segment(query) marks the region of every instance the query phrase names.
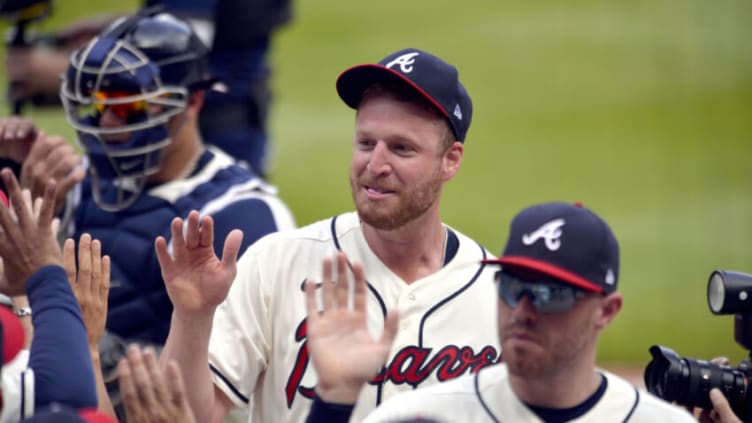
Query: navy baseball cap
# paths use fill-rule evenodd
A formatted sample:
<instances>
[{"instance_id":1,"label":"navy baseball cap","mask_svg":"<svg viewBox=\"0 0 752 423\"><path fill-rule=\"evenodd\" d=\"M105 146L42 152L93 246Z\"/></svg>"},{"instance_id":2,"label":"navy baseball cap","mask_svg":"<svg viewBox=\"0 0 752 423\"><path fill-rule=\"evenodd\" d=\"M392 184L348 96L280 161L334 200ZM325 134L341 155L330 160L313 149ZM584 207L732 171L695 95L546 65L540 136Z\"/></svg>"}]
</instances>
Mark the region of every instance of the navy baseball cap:
<instances>
[{"instance_id":1,"label":"navy baseball cap","mask_svg":"<svg viewBox=\"0 0 752 423\"><path fill-rule=\"evenodd\" d=\"M560 202L552 202L529 207L520 212L512 221L508 240L500 258L482 261L486 263L499 264L504 268L528 269L544 274L587 291L606 294L616 291L619 271L619 249L617 241L608 224L595 213L579 204L571 204Z\"/></svg>"},{"instance_id":2,"label":"navy baseball cap","mask_svg":"<svg viewBox=\"0 0 752 423\"><path fill-rule=\"evenodd\" d=\"M337 79L336 86L339 96L350 108L357 109L365 90L376 82L395 82L406 86L414 90L431 103L448 121L456 140L464 142L472 117L472 101L464 86L459 82L457 70L454 66L427 52L418 49L408 48L391 54L376 64L361 64L345 70Z\"/></svg>"}]
</instances>

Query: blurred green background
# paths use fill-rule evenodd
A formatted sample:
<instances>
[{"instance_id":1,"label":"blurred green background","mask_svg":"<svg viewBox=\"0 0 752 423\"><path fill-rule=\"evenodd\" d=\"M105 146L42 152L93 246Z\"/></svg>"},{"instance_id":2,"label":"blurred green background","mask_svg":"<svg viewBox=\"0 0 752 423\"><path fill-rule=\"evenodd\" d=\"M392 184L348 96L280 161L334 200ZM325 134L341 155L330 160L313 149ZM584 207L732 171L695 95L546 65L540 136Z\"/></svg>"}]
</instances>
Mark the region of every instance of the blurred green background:
<instances>
[{"instance_id":1,"label":"blurred green background","mask_svg":"<svg viewBox=\"0 0 752 423\"><path fill-rule=\"evenodd\" d=\"M711 315L706 304L706 281L712 269L725 268L752 273L752 2L745 0L555 1L521 2L471 0L443 5L427 0L366 2L297 1L295 21L276 36L273 55L275 99L272 115L275 167L271 177L302 225L352 208L347 177L354 112L341 103L333 86L338 73L351 65L377 60L396 49L411 46L427 49L455 64L474 101L475 109L461 173L447 185L443 199L443 219L498 253L504 245L511 217L526 205L553 200L582 201L610 222L620 242L622 254L620 286L626 301L621 314L603 334L599 355L601 362L648 363L651 344L669 345L682 355L704 358L727 354L734 364L748 354L733 341L733 317ZM69 0L57 3L54 16L36 28L49 31L90 13L134 8L136 1L103 2ZM29 112L44 129L73 137L60 112L34 110Z\"/></svg>"}]
</instances>

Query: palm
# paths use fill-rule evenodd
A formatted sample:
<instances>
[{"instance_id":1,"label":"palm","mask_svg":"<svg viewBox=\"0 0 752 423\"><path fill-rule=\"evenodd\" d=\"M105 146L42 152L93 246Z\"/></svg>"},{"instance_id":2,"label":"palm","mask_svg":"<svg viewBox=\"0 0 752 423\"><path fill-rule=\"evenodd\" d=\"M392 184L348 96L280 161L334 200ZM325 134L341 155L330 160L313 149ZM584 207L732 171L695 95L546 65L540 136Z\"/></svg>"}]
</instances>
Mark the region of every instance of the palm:
<instances>
[{"instance_id":1,"label":"palm","mask_svg":"<svg viewBox=\"0 0 752 423\"><path fill-rule=\"evenodd\" d=\"M162 271L162 275L170 298L175 308L190 313L204 311L215 307L225 299L236 273L235 262L242 235L239 231L234 231L229 234L226 241L222 261L216 256L213 246L213 223L210 217L204 217L200 227L196 211L189 213L185 235L182 228L183 222L177 217L172 224L172 256L167 251L166 241L161 237L157 239L155 246Z\"/></svg>"},{"instance_id":2,"label":"palm","mask_svg":"<svg viewBox=\"0 0 752 423\"><path fill-rule=\"evenodd\" d=\"M306 288L308 349L319 380L316 391L325 401L343 403L354 402L362 386L376 374L386 360L396 332L397 322L397 313L388 313L382 337L377 340L373 339L367 326L366 309L366 284L362 266L354 264L352 268L354 279L352 294L352 308L347 304L350 290L347 275L347 258L341 252L337 256L337 283L332 280L332 261L324 260L323 281L320 286L323 310L318 309L314 283L308 282Z\"/></svg>"},{"instance_id":3,"label":"palm","mask_svg":"<svg viewBox=\"0 0 752 423\"><path fill-rule=\"evenodd\" d=\"M336 310L328 311L318 319L309 322L308 331L308 346L320 383L324 386L332 386L341 384L350 385L359 385L373 377L386 360L389 350L389 343L373 340L365 322L365 313L360 310L350 310L341 308Z\"/></svg>"}]
</instances>

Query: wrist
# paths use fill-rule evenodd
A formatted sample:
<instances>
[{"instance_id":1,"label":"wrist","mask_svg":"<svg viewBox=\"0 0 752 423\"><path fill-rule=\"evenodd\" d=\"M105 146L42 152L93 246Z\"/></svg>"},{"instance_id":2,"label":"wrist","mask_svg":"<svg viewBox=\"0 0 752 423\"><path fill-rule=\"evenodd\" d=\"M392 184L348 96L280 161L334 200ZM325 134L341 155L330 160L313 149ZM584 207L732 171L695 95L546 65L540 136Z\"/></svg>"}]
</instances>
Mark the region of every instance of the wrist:
<instances>
[{"instance_id":1,"label":"wrist","mask_svg":"<svg viewBox=\"0 0 752 423\"><path fill-rule=\"evenodd\" d=\"M360 384L356 386L342 385L327 387L319 382L314 389L317 396L327 403L346 405L352 405L356 403L359 396L362 385Z\"/></svg>"},{"instance_id":2,"label":"wrist","mask_svg":"<svg viewBox=\"0 0 752 423\"><path fill-rule=\"evenodd\" d=\"M14 305L13 309L13 313L18 317L20 318L24 318L26 317L31 318L32 314L32 309L28 306L22 306L18 307Z\"/></svg>"}]
</instances>

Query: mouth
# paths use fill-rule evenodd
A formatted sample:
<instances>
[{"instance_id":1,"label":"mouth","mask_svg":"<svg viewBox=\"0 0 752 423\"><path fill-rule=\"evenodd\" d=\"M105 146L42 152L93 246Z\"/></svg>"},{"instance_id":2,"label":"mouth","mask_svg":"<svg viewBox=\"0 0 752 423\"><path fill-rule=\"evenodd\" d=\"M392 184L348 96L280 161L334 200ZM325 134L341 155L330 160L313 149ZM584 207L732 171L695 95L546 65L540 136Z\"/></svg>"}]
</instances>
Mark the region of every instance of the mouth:
<instances>
[{"instance_id":1,"label":"mouth","mask_svg":"<svg viewBox=\"0 0 752 423\"><path fill-rule=\"evenodd\" d=\"M380 199L395 193L395 191L391 190L381 187L370 185L363 185L363 188L367 195L371 199Z\"/></svg>"},{"instance_id":2,"label":"mouth","mask_svg":"<svg viewBox=\"0 0 752 423\"><path fill-rule=\"evenodd\" d=\"M512 329L507 331L507 335L505 336L505 340L517 344L527 344L531 343L534 344L538 344L539 340L537 336L531 331L522 329Z\"/></svg>"}]
</instances>

